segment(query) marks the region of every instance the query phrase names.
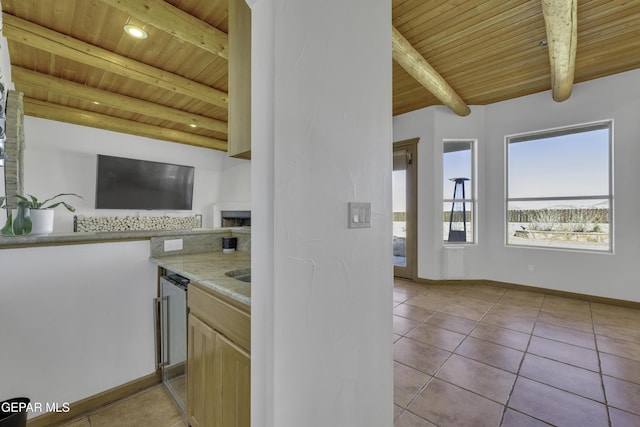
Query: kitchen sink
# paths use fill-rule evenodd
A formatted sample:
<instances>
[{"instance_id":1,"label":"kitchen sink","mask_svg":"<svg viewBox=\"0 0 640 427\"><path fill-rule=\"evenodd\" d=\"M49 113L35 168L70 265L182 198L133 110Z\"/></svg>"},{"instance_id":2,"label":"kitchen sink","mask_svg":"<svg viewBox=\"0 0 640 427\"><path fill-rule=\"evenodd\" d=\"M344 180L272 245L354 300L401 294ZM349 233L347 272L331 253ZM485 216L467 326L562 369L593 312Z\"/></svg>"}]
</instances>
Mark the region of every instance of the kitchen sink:
<instances>
[{"instance_id":1,"label":"kitchen sink","mask_svg":"<svg viewBox=\"0 0 640 427\"><path fill-rule=\"evenodd\" d=\"M251 283L251 270L250 268L246 268L244 269L240 269L226 272L225 275L234 279L242 281L247 283Z\"/></svg>"}]
</instances>

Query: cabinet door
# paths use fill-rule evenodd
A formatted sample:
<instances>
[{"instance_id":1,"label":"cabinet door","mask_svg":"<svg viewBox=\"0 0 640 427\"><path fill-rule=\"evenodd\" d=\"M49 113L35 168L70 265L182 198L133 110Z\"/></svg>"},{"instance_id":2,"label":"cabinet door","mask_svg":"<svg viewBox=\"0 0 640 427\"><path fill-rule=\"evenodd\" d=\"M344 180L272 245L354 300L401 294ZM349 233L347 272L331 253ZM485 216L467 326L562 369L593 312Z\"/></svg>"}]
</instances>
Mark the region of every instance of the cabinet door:
<instances>
[{"instance_id":1,"label":"cabinet door","mask_svg":"<svg viewBox=\"0 0 640 427\"><path fill-rule=\"evenodd\" d=\"M222 426L222 414L220 410L222 394L221 361L217 347L217 333L209 326L191 313L188 317L188 392L187 403L188 422L193 427L207 427Z\"/></svg>"},{"instance_id":2,"label":"cabinet door","mask_svg":"<svg viewBox=\"0 0 640 427\"><path fill-rule=\"evenodd\" d=\"M250 355L221 335L217 335L217 351L222 361L221 367L222 397L222 426L227 427L250 427Z\"/></svg>"}]
</instances>

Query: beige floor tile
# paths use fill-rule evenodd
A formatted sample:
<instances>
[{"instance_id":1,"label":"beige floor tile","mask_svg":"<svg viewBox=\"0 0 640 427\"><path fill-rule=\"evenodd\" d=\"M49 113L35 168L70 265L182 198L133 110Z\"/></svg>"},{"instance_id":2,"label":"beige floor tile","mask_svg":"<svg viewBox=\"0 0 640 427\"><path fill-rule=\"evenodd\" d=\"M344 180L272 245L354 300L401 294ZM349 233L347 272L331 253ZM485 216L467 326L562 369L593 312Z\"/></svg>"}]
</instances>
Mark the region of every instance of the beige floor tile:
<instances>
[{"instance_id":1,"label":"beige floor tile","mask_svg":"<svg viewBox=\"0 0 640 427\"><path fill-rule=\"evenodd\" d=\"M394 404L394 421L396 421L400 415L404 412L404 408L399 407L399 406Z\"/></svg>"},{"instance_id":2,"label":"beige floor tile","mask_svg":"<svg viewBox=\"0 0 640 427\"><path fill-rule=\"evenodd\" d=\"M451 352L465 339L465 335L445 329L426 324L422 324L414 329L405 336L434 346Z\"/></svg>"},{"instance_id":3,"label":"beige floor tile","mask_svg":"<svg viewBox=\"0 0 640 427\"><path fill-rule=\"evenodd\" d=\"M604 353L600 353L600 357L602 374L614 377L638 384L640 384L640 361L620 357ZM638 406L640 406L640 401L638 401Z\"/></svg>"},{"instance_id":4,"label":"beige floor tile","mask_svg":"<svg viewBox=\"0 0 640 427\"><path fill-rule=\"evenodd\" d=\"M403 317L407 318L421 322L424 322L435 314L435 311L427 310L423 308L407 304L402 304L393 309L394 314Z\"/></svg>"},{"instance_id":5,"label":"beige floor tile","mask_svg":"<svg viewBox=\"0 0 640 427\"><path fill-rule=\"evenodd\" d=\"M603 377L603 381L608 404L611 406L636 415L640 415L640 385L604 375Z\"/></svg>"},{"instance_id":6,"label":"beige floor tile","mask_svg":"<svg viewBox=\"0 0 640 427\"><path fill-rule=\"evenodd\" d=\"M396 421L394 425L396 427L436 427L435 425L421 418L416 415L411 413L412 412L404 411L399 417Z\"/></svg>"},{"instance_id":7,"label":"beige floor tile","mask_svg":"<svg viewBox=\"0 0 640 427\"><path fill-rule=\"evenodd\" d=\"M393 334L393 341L394 343L401 338L402 338L402 336L397 334Z\"/></svg>"},{"instance_id":8,"label":"beige floor tile","mask_svg":"<svg viewBox=\"0 0 640 427\"><path fill-rule=\"evenodd\" d=\"M525 318L514 315L515 316L500 315L488 313L481 319L481 323L487 323L496 326L498 326L524 333L530 334L535 324L535 319L531 318Z\"/></svg>"},{"instance_id":9,"label":"beige floor tile","mask_svg":"<svg viewBox=\"0 0 640 427\"><path fill-rule=\"evenodd\" d=\"M62 427L91 427L88 417L82 417L84 418L73 420L67 424L63 424Z\"/></svg>"},{"instance_id":10,"label":"beige floor tile","mask_svg":"<svg viewBox=\"0 0 640 427\"><path fill-rule=\"evenodd\" d=\"M434 311L441 311L442 308L451 303L451 299L445 299L440 297L427 295L422 294L417 296L413 297L405 302L407 304L423 308L427 310Z\"/></svg>"},{"instance_id":11,"label":"beige floor tile","mask_svg":"<svg viewBox=\"0 0 640 427\"><path fill-rule=\"evenodd\" d=\"M619 427L640 427L640 310L588 302L516 289L507 290L482 283L447 285L424 285L419 292L412 292L405 304L398 304L393 314L423 323L406 333L412 338L394 336L394 359L407 366L403 373L396 374L412 394L409 382L429 378L405 411L397 405L395 427L447 426L490 425L505 427L538 427L550 425L581 426L608 426ZM496 411L496 421L491 421L491 416L478 417L477 406L484 412L486 401L504 409L501 402L508 402L510 409ZM473 408L473 414L461 407ZM403 295L396 295L397 300L403 299ZM605 400L609 403L608 415Z\"/></svg>"},{"instance_id":12,"label":"beige floor tile","mask_svg":"<svg viewBox=\"0 0 640 427\"><path fill-rule=\"evenodd\" d=\"M429 375L433 375L442 365L451 354L450 352L429 345L418 341L407 338L402 338L393 345L394 360L409 366L422 372Z\"/></svg>"},{"instance_id":13,"label":"beige floor tile","mask_svg":"<svg viewBox=\"0 0 640 427\"><path fill-rule=\"evenodd\" d=\"M463 334L469 334L477 324L477 322L472 320L443 313L436 313L435 315L429 318L426 322L427 324L449 330Z\"/></svg>"},{"instance_id":14,"label":"beige floor tile","mask_svg":"<svg viewBox=\"0 0 640 427\"><path fill-rule=\"evenodd\" d=\"M445 284L447 285L438 285L428 286L425 295L434 296L438 296L442 298L449 298L454 297L458 295L463 291L469 287L465 285Z\"/></svg>"},{"instance_id":15,"label":"beige floor tile","mask_svg":"<svg viewBox=\"0 0 640 427\"><path fill-rule=\"evenodd\" d=\"M541 311L563 313L571 313L577 315L590 317L590 313L591 311L589 302L568 298L550 295L546 295L541 307Z\"/></svg>"},{"instance_id":16,"label":"beige floor tile","mask_svg":"<svg viewBox=\"0 0 640 427\"><path fill-rule=\"evenodd\" d=\"M499 302L492 306L488 313L489 314L502 316L509 317L526 319L535 321L537 319L540 309L532 307L520 306Z\"/></svg>"},{"instance_id":17,"label":"beige floor tile","mask_svg":"<svg viewBox=\"0 0 640 427\"><path fill-rule=\"evenodd\" d=\"M544 298L544 294L534 292L510 289L505 292L505 294L500 298L499 302L502 304L508 304L522 307L522 306L538 308L539 309L542 305Z\"/></svg>"},{"instance_id":18,"label":"beige floor tile","mask_svg":"<svg viewBox=\"0 0 640 427\"><path fill-rule=\"evenodd\" d=\"M560 326L545 323L538 321L534 328L533 335L578 346L595 350L595 335L591 332L584 332L574 329L567 328Z\"/></svg>"},{"instance_id":19,"label":"beige floor tile","mask_svg":"<svg viewBox=\"0 0 640 427\"><path fill-rule=\"evenodd\" d=\"M409 407L410 411L427 420L441 427L494 427L499 424L504 406L471 392L435 378L420 394Z\"/></svg>"},{"instance_id":20,"label":"beige floor tile","mask_svg":"<svg viewBox=\"0 0 640 427\"><path fill-rule=\"evenodd\" d=\"M640 416L619 410L615 408L610 408L611 427L640 427Z\"/></svg>"},{"instance_id":21,"label":"beige floor tile","mask_svg":"<svg viewBox=\"0 0 640 427\"><path fill-rule=\"evenodd\" d=\"M404 317L393 315L393 333L400 335L404 335L413 329L421 324L421 322L410 319Z\"/></svg>"},{"instance_id":22,"label":"beige floor tile","mask_svg":"<svg viewBox=\"0 0 640 427\"><path fill-rule=\"evenodd\" d=\"M410 367L394 361L394 401L395 405L405 408L427 382L432 377Z\"/></svg>"},{"instance_id":23,"label":"beige floor tile","mask_svg":"<svg viewBox=\"0 0 640 427\"><path fill-rule=\"evenodd\" d=\"M597 372L599 372L599 365L597 353L593 350L539 337L533 335L527 352L540 356L560 362Z\"/></svg>"},{"instance_id":24,"label":"beige floor tile","mask_svg":"<svg viewBox=\"0 0 640 427\"><path fill-rule=\"evenodd\" d=\"M460 292L460 296L466 297L470 297L476 299L494 303L498 301L506 292L506 289L493 286L485 285L476 285Z\"/></svg>"},{"instance_id":25,"label":"beige floor tile","mask_svg":"<svg viewBox=\"0 0 640 427\"><path fill-rule=\"evenodd\" d=\"M612 338L640 343L640 328L631 325L637 325L633 323L627 323L623 326L614 324L600 323L594 323L595 334L605 336Z\"/></svg>"},{"instance_id":26,"label":"beige floor tile","mask_svg":"<svg viewBox=\"0 0 640 427\"><path fill-rule=\"evenodd\" d=\"M435 377L481 395L502 404L506 404L511 390L516 379L516 375L471 359L454 354L445 363Z\"/></svg>"},{"instance_id":27,"label":"beige floor tile","mask_svg":"<svg viewBox=\"0 0 640 427\"><path fill-rule=\"evenodd\" d=\"M640 324L640 310L629 308L610 305L605 304L591 303L591 308L595 323L602 323L623 326L631 324Z\"/></svg>"},{"instance_id":28,"label":"beige floor tile","mask_svg":"<svg viewBox=\"0 0 640 427\"><path fill-rule=\"evenodd\" d=\"M396 302L403 302L411 298L411 296L410 296L405 293L397 291L394 291L393 294L393 301Z\"/></svg>"},{"instance_id":29,"label":"beige floor tile","mask_svg":"<svg viewBox=\"0 0 640 427\"><path fill-rule=\"evenodd\" d=\"M595 372L558 362L531 354L526 354L519 372L519 375L544 384L588 398L604 403L604 397L600 375Z\"/></svg>"},{"instance_id":30,"label":"beige floor tile","mask_svg":"<svg viewBox=\"0 0 640 427\"><path fill-rule=\"evenodd\" d=\"M598 351L638 361L640 361L640 343L597 335L596 338L598 345Z\"/></svg>"},{"instance_id":31,"label":"beige floor tile","mask_svg":"<svg viewBox=\"0 0 640 427\"><path fill-rule=\"evenodd\" d=\"M455 351L455 353L475 360L512 373L517 373L521 361L524 353L520 351L487 341L468 336L459 347Z\"/></svg>"},{"instance_id":32,"label":"beige floor tile","mask_svg":"<svg viewBox=\"0 0 640 427\"><path fill-rule=\"evenodd\" d=\"M481 339L522 351L526 350L530 337L530 335L500 327L487 324L479 323L470 334L473 337Z\"/></svg>"},{"instance_id":33,"label":"beige floor tile","mask_svg":"<svg viewBox=\"0 0 640 427\"><path fill-rule=\"evenodd\" d=\"M158 386L140 393L131 397L108 406L103 409L89 415L89 419L91 427L110 427L114 426L125 427L172 427L182 421L182 416L174 404L163 386Z\"/></svg>"},{"instance_id":34,"label":"beige floor tile","mask_svg":"<svg viewBox=\"0 0 640 427\"><path fill-rule=\"evenodd\" d=\"M535 418L542 420L553 425L572 427L597 426L608 426L608 417L605 405L525 378L519 377L517 381L509 403L509 407Z\"/></svg>"},{"instance_id":35,"label":"beige floor tile","mask_svg":"<svg viewBox=\"0 0 640 427\"><path fill-rule=\"evenodd\" d=\"M414 296L422 294L428 288L424 285L418 284L414 282L405 280L400 280L396 279L394 282L394 291L401 292L405 294L410 296Z\"/></svg>"},{"instance_id":36,"label":"beige floor tile","mask_svg":"<svg viewBox=\"0 0 640 427\"><path fill-rule=\"evenodd\" d=\"M545 427L550 425L548 424L533 418L509 408L506 412L501 427Z\"/></svg>"},{"instance_id":37,"label":"beige floor tile","mask_svg":"<svg viewBox=\"0 0 640 427\"><path fill-rule=\"evenodd\" d=\"M574 329L588 333L593 333L593 324L590 318L585 318L581 316L575 316L570 313L547 312L541 311L538 317L538 321L544 323L567 328Z\"/></svg>"},{"instance_id":38,"label":"beige floor tile","mask_svg":"<svg viewBox=\"0 0 640 427\"><path fill-rule=\"evenodd\" d=\"M478 300L475 300L471 298L457 298L455 302L450 303L440 310L441 312L452 315L476 321L479 321L487 312L493 304Z\"/></svg>"}]
</instances>

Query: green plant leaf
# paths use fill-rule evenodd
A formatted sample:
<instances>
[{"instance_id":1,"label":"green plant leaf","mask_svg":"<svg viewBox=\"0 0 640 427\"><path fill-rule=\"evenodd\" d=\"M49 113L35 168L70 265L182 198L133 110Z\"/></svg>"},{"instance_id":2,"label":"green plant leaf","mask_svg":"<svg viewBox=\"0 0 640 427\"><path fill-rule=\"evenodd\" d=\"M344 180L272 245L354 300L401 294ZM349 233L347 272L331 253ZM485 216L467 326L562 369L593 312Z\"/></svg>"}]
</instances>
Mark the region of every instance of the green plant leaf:
<instances>
[{"instance_id":1,"label":"green plant leaf","mask_svg":"<svg viewBox=\"0 0 640 427\"><path fill-rule=\"evenodd\" d=\"M64 205L67 210L74 212L75 208L67 203L62 201L46 206L44 206L45 204L63 196L73 196L82 199L82 196L78 195L74 193L60 193L55 196L45 200L41 202L36 197L32 195L28 195L28 198L24 196L20 195L15 196L21 200L20 204L24 202L26 208L35 209L45 209L54 208L61 204Z\"/></svg>"},{"instance_id":2,"label":"green plant leaf","mask_svg":"<svg viewBox=\"0 0 640 427\"><path fill-rule=\"evenodd\" d=\"M68 211L73 212L75 211L75 208L67 203L62 201L48 206L44 209L51 209L56 207L60 205L63 205Z\"/></svg>"},{"instance_id":3,"label":"green plant leaf","mask_svg":"<svg viewBox=\"0 0 640 427\"><path fill-rule=\"evenodd\" d=\"M50 198L38 203L40 205L36 208L40 208L47 203L56 199L59 197L66 196L72 196L77 197L82 199L82 197L74 193L61 193ZM63 204L66 208L72 212L76 209L64 202L59 202L52 205L47 206L46 208L52 208L58 206L59 204Z\"/></svg>"},{"instance_id":4,"label":"green plant leaf","mask_svg":"<svg viewBox=\"0 0 640 427\"><path fill-rule=\"evenodd\" d=\"M3 228L1 229L0 230L0 234L5 235L13 235L12 222L12 213L10 212L9 211L6 222Z\"/></svg>"}]
</instances>

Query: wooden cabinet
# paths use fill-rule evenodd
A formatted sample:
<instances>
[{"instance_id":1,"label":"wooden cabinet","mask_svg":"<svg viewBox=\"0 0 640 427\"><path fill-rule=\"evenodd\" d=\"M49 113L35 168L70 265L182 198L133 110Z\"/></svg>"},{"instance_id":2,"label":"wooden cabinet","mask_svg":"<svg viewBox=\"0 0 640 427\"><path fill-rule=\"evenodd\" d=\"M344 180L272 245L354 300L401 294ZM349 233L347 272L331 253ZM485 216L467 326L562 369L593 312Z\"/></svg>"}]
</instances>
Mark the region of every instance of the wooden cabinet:
<instances>
[{"instance_id":1,"label":"wooden cabinet","mask_svg":"<svg viewBox=\"0 0 640 427\"><path fill-rule=\"evenodd\" d=\"M191 311L188 318L188 391L187 404L188 422L193 427L250 427L250 314L240 305L222 296L216 296L192 282L188 291L188 302Z\"/></svg>"},{"instance_id":2,"label":"wooden cabinet","mask_svg":"<svg viewBox=\"0 0 640 427\"><path fill-rule=\"evenodd\" d=\"M229 107L228 118L228 156L250 159L251 155L251 10L244 0L229 0L229 57L228 80Z\"/></svg>"}]
</instances>

